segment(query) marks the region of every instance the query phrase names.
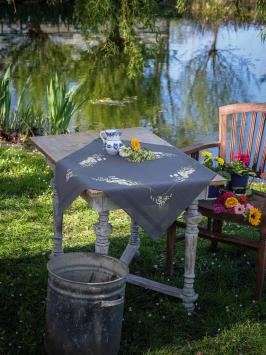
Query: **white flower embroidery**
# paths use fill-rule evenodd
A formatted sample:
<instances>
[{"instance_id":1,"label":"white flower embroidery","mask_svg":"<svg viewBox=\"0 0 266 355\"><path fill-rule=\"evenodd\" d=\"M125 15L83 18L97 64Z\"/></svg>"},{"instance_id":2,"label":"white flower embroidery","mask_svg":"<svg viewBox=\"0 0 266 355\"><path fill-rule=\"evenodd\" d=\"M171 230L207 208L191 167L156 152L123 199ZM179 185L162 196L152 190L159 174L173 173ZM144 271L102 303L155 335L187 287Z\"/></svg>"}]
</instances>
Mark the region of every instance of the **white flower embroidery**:
<instances>
[{"instance_id":1,"label":"white flower embroidery","mask_svg":"<svg viewBox=\"0 0 266 355\"><path fill-rule=\"evenodd\" d=\"M182 182L189 178L189 176L195 172L195 169L191 167L182 167L182 168L178 170L173 174L169 175L169 176L177 182Z\"/></svg>"},{"instance_id":2,"label":"white flower embroidery","mask_svg":"<svg viewBox=\"0 0 266 355\"><path fill-rule=\"evenodd\" d=\"M66 173L66 182L68 182L70 178L74 176L74 174L72 170L70 169L68 169Z\"/></svg>"},{"instance_id":3,"label":"white flower embroidery","mask_svg":"<svg viewBox=\"0 0 266 355\"><path fill-rule=\"evenodd\" d=\"M155 151L153 152L157 160L158 159L166 157L171 157L169 158L173 157L176 157L176 155L172 153L156 152Z\"/></svg>"},{"instance_id":4,"label":"white flower embroidery","mask_svg":"<svg viewBox=\"0 0 266 355\"><path fill-rule=\"evenodd\" d=\"M161 208L162 207L163 207L168 200L172 197L172 194L168 194L170 195L159 195L156 197L155 197L151 195L150 194L150 199L157 205Z\"/></svg>"},{"instance_id":5,"label":"white flower embroidery","mask_svg":"<svg viewBox=\"0 0 266 355\"><path fill-rule=\"evenodd\" d=\"M101 154L94 154L91 156L89 156L84 160L80 162L79 163L80 166L85 167L91 167L98 163L99 162L107 159Z\"/></svg>"},{"instance_id":6,"label":"white flower embroidery","mask_svg":"<svg viewBox=\"0 0 266 355\"><path fill-rule=\"evenodd\" d=\"M100 181L108 183L123 185L130 186L136 186L141 184L139 182L127 179L124 179L113 176L107 176L109 177L104 177L92 178L93 180Z\"/></svg>"}]
</instances>

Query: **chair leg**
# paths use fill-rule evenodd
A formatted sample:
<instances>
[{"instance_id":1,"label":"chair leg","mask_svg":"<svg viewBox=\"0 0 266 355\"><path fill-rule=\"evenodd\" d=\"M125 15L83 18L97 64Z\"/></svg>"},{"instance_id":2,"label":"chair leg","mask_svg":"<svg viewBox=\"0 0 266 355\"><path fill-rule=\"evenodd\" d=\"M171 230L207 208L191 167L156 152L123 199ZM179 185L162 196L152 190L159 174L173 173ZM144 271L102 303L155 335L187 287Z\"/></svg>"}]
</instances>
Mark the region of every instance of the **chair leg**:
<instances>
[{"instance_id":1,"label":"chair leg","mask_svg":"<svg viewBox=\"0 0 266 355\"><path fill-rule=\"evenodd\" d=\"M258 250L257 267L256 284L255 299L257 300L261 299L262 295L263 286L264 282L265 267L266 259L266 239L262 239L260 242L260 245Z\"/></svg>"},{"instance_id":2,"label":"chair leg","mask_svg":"<svg viewBox=\"0 0 266 355\"><path fill-rule=\"evenodd\" d=\"M215 220L214 218L213 223L213 224L212 228L213 232L220 233L222 232L223 221L219 220ZM218 245L218 241L214 240L212 240L211 243L211 251L215 252L217 249Z\"/></svg>"},{"instance_id":3,"label":"chair leg","mask_svg":"<svg viewBox=\"0 0 266 355\"><path fill-rule=\"evenodd\" d=\"M173 260L175 247L176 233L176 224L175 222L168 228L167 235L167 263L166 272L168 275L172 275L173 273Z\"/></svg>"}]
</instances>

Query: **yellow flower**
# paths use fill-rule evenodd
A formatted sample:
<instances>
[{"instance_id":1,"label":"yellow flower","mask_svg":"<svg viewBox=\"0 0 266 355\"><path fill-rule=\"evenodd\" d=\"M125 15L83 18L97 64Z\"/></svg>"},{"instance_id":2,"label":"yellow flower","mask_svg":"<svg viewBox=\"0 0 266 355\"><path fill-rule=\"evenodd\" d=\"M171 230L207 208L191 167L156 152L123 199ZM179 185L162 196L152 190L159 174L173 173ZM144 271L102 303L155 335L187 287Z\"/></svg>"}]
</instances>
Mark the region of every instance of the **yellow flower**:
<instances>
[{"instance_id":1,"label":"yellow flower","mask_svg":"<svg viewBox=\"0 0 266 355\"><path fill-rule=\"evenodd\" d=\"M225 206L226 208L230 208L234 207L239 203L237 199L238 198L232 197L228 197L225 202Z\"/></svg>"},{"instance_id":2,"label":"yellow flower","mask_svg":"<svg viewBox=\"0 0 266 355\"><path fill-rule=\"evenodd\" d=\"M212 153L207 151L204 151L199 154L203 157L212 158Z\"/></svg>"},{"instance_id":3,"label":"yellow flower","mask_svg":"<svg viewBox=\"0 0 266 355\"><path fill-rule=\"evenodd\" d=\"M258 226L260 224L261 220L262 213L261 212L258 208L252 208L249 212L249 216L248 214L249 219L249 223L255 226Z\"/></svg>"},{"instance_id":4,"label":"yellow flower","mask_svg":"<svg viewBox=\"0 0 266 355\"><path fill-rule=\"evenodd\" d=\"M137 138L133 137L131 140L131 145L132 149L136 151L140 151L141 150L141 146L139 140Z\"/></svg>"},{"instance_id":5,"label":"yellow flower","mask_svg":"<svg viewBox=\"0 0 266 355\"><path fill-rule=\"evenodd\" d=\"M224 159L220 157L216 157L215 159L221 167L222 166L224 165Z\"/></svg>"}]
</instances>

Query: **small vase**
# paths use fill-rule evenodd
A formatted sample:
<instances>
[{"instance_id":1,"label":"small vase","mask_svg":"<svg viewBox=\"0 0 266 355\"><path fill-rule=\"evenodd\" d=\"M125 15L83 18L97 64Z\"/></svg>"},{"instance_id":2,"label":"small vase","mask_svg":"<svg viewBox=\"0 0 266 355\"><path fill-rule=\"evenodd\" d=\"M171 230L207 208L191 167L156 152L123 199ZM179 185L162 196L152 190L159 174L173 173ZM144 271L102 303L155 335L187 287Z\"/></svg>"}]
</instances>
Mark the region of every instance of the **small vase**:
<instances>
[{"instance_id":1,"label":"small vase","mask_svg":"<svg viewBox=\"0 0 266 355\"><path fill-rule=\"evenodd\" d=\"M217 198L219 194L219 187L215 186L209 186L208 193L208 198Z\"/></svg>"},{"instance_id":2,"label":"small vase","mask_svg":"<svg viewBox=\"0 0 266 355\"><path fill-rule=\"evenodd\" d=\"M231 180L228 185L229 190L238 193L244 193L246 192L247 184L248 186L249 175L245 175L241 176L236 174L231 174Z\"/></svg>"}]
</instances>

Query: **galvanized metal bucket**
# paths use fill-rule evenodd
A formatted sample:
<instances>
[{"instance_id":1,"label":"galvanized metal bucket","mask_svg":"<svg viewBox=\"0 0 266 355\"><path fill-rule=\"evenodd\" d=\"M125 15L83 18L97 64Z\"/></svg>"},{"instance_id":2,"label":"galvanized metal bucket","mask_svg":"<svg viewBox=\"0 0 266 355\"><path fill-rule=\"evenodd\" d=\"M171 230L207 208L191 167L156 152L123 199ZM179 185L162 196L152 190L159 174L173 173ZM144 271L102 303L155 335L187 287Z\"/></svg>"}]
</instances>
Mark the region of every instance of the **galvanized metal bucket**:
<instances>
[{"instance_id":1,"label":"galvanized metal bucket","mask_svg":"<svg viewBox=\"0 0 266 355\"><path fill-rule=\"evenodd\" d=\"M112 257L89 253L68 253L53 258L47 263L48 273L48 284L46 318L46 329L45 344L48 354L53 355L115 355L119 352L122 323L124 300L125 285L128 268L126 264Z\"/></svg>"}]
</instances>

